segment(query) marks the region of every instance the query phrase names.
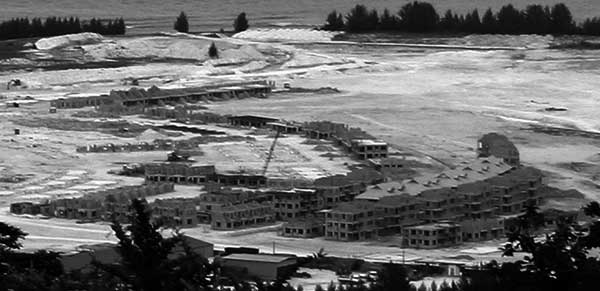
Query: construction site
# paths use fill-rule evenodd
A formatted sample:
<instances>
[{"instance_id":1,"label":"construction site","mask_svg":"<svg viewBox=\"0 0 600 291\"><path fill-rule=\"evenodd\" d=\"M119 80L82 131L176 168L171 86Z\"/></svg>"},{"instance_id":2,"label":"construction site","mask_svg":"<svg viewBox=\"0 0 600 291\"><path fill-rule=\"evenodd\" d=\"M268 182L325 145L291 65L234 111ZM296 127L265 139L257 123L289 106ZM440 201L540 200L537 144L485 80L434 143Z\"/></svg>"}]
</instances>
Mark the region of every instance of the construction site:
<instances>
[{"instance_id":1,"label":"construction site","mask_svg":"<svg viewBox=\"0 0 600 291\"><path fill-rule=\"evenodd\" d=\"M464 81L461 75L451 75L457 80L431 84L397 68L416 67L413 59L390 65L381 57L374 57L379 64L364 62L365 53L359 50L350 58L333 54L330 47L318 49L332 57L283 46L249 43L268 58L262 69L215 76L202 75L206 66L172 74L173 66L154 64L143 67L127 67L127 72L80 70L84 77L73 71L63 72L74 80L70 83L47 72L17 73L29 87L8 86L0 111L0 219L30 233L23 243L25 250L48 249L68 252L84 245L116 242L110 227L111 220L126 222L131 199L145 199L154 221L182 230L188 236L207 241L220 250L230 247L255 247L262 252L285 253L305 256L324 249L332 256L378 262L452 262L466 266L494 260L503 261L500 250L519 215L533 205L549 215L545 223L549 228L559 220L581 221L580 206L596 198L597 140L592 131L559 129L536 122L538 128L524 122L521 114L549 121L551 112L525 114L506 104L491 105L457 89ZM429 52L436 63L423 74L430 77L439 72L446 55L459 52ZM130 80L129 75L142 72L149 75ZM99 80L84 82L80 79L93 78L97 72ZM229 45L238 48L241 39ZM437 95L448 92L446 100Z\"/></svg>"}]
</instances>

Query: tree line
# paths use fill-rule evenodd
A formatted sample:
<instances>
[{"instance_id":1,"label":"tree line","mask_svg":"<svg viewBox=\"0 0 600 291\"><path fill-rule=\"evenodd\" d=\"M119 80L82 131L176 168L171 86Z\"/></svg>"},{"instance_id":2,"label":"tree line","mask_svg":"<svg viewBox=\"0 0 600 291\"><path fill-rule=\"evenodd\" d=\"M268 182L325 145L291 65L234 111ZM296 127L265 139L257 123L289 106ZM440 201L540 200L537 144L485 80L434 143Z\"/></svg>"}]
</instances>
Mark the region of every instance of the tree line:
<instances>
[{"instance_id":1,"label":"tree line","mask_svg":"<svg viewBox=\"0 0 600 291\"><path fill-rule=\"evenodd\" d=\"M105 20L93 18L88 21L81 21L76 17L63 18L57 17L49 17L44 20L37 18L30 19L26 18L16 18L0 23L0 40L35 37L45 37L84 32L92 32L104 35L121 35L125 34L126 28L125 23L123 18L119 18L110 20Z\"/></svg>"},{"instance_id":2,"label":"tree line","mask_svg":"<svg viewBox=\"0 0 600 291\"><path fill-rule=\"evenodd\" d=\"M222 290L224 286L233 286L235 291L303 291L302 286L291 286L282 278L270 283L258 282L253 286L248 282L226 273L220 267L217 259L212 263L193 251L182 234L175 230L172 236L164 237L162 225L153 219L145 201L134 199L130 207L129 225L124 226L115 221L111 226L118 241L116 248L120 259L113 263L92 262L93 268L84 272L79 271L65 272L60 261L60 254L48 251L20 252L21 242L28 234L15 227L0 221L0 290L94 290L98 291L119 290L145 291L174 290ZM524 214L518 217L514 230L508 233L508 241L502 249L505 256L512 256L517 253L525 254L522 259L500 264L493 261L482 268L464 270L463 275L457 282L449 282L427 286L423 283L417 288L409 283L407 270L403 265L388 263L382 265L375 282L368 285L360 284L348 286L331 284L325 288L316 285L316 291L505 291L584 291L595 290L600 284L600 262L597 251L600 246L600 203L592 202L582 209L588 217L588 224L583 226L572 221L558 220L556 230L541 237L535 231L544 226L545 219L535 206L528 206ZM321 250L313 259L322 260L327 257ZM173 251L177 248L181 249L176 256Z\"/></svg>"},{"instance_id":3,"label":"tree line","mask_svg":"<svg viewBox=\"0 0 600 291\"><path fill-rule=\"evenodd\" d=\"M510 4L503 6L495 14L490 7L481 16L477 9L465 14L458 14L449 9L441 17L431 3L415 1L406 4L395 14L386 9L380 14L375 8L370 10L364 5L357 5L345 16L334 10L327 16L326 24L321 28L325 30L344 31L356 33L369 32L389 32L440 33L502 34L549 34L568 35L572 34L595 35L600 35L600 17L589 18L579 24L574 21L571 11L565 4L561 3L552 6L530 5L521 11Z\"/></svg>"}]
</instances>

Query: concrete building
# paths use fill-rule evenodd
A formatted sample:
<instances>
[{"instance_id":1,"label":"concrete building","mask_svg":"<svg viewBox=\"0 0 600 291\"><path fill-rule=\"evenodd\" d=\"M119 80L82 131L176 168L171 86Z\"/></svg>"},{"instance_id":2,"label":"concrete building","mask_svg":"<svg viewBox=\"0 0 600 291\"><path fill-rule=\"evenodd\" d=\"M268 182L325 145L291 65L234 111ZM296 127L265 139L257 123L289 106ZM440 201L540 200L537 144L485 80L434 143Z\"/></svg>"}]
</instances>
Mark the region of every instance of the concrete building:
<instances>
[{"instance_id":1,"label":"concrete building","mask_svg":"<svg viewBox=\"0 0 600 291\"><path fill-rule=\"evenodd\" d=\"M311 139L332 139L332 138L336 132L341 132L345 131L348 127L344 124L327 121L314 121L312 122L308 122L303 125L304 132L307 137Z\"/></svg>"},{"instance_id":2,"label":"concrete building","mask_svg":"<svg viewBox=\"0 0 600 291\"><path fill-rule=\"evenodd\" d=\"M51 101L50 106L56 108L60 109L81 108L85 107L94 106L94 107L99 106L103 104L111 103L112 102L108 95L101 95L99 96L88 96L74 97L60 98Z\"/></svg>"},{"instance_id":3,"label":"concrete building","mask_svg":"<svg viewBox=\"0 0 600 291\"><path fill-rule=\"evenodd\" d=\"M327 121L315 121L306 123L302 126L307 137L313 139L328 139L343 147L357 158L357 159L364 160L376 158L386 158L388 154L388 147L387 143L376 138L359 128L351 128L344 124Z\"/></svg>"},{"instance_id":4,"label":"concrete building","mask_svg":"<svg viewBox=\"0 0 600 291\"><path fill-rule=\"evenodd\" d=\"M519 152L515 145L505 136L497 133L488 133L483 136L478 140L477 145L477 151L478 157L485 157L494 156L502 159L508 164L514 166L518 166L520 163Z\"/></svg>"},{"instance_id":5,"label":"concrete building","mask_svg":"<svg viewBox=\"0 0 600 291\"><path fill-rule=\"evenodd\" d=\"M126 144L107 144L99 145L95 144L78 147L76 151L80 153L85 153L89 152L98 153L123 152L150 151L165 151L174 150L175 143L169 141L156 141L152 143L143 142L132 144L128 143Z\"/></svg>"},{"instance_id":6,"label":"concrete building","mask_svg":"<svg viewBox=\"0 0 600 291\"><path fill-rule=\"evenodd\" d=\"M500 214L514 214L521 213L528 204L539 205L542 199L539 189L542 185L542 174L540 170L530 167L520 167L509 174L493 177L485 181L491 185L494 197L498 198L499 205L498 206Z\"/></svg>"},{"instance_id":7,"label":"concrete building","mask_svg":"<svg viewBox=\"0 0 600 291\"><path fill-rule=\"evenodd\" d=\"M244 115L240 116L231 116L227 118L229 124L233 126L243 126L261 128L265 127L269 124L278 121L278 119L274 118L260 116L248 115Z\"/></svg>"},{"instance_id":8,"label":"concrete building","mask_svg":"<svg viewBox=\"0 0 600 291\"><path fill-rule=\"evenodd\" d=\"M145 177L147 181L158 182L167 182L187 184L201 184L213 180L216 175L216 173L214 165L191 165L183 163L154 163L145 165Z\"/></svg>"},{"instance_id":9,"label":"concrete building","mask_svg":"<svg viewBox=\"0 0 600 291\"><path fill-rule=\"evenodd\" d=\"M405 227L421 223L421 212L423 209L423 205L421 201L412 196L405 194L400 195L385 197L376 203L376 206L383 218L382 221L382 229L381 234L401 234Z\"/></svg>"},{"instance_id":10,"label":"concrete building","mask_svg":"<svg viewBox=\"0 0 600 291\"><path fill-rule=\"evenodd\" d=\"M379 209L376 208L374 203L361 201L355 201L351 202L341 203L334 208L326 212L325 221L325 238L333 240L346 241L368 240L377 238L382 228L382 217Z\"/></svg>"},{"instance_id":11,"label":"concrete building","mask_svg":"<svg viewBox=\"0 0 600 291\"><path fill-rule=\"evenodd\" d=\"M357 140L352 140L350 148L351 152L360 160L365 160L375 158L386 158L388 154L388 146L386 142L378 140L364 139L359 139Z\"/></svg>"},{"instance_id":12,"label":"concrete building","mask_svg":"<svg viewBox=\"0 0 600 291\"><path fill-rule=\"evenodd\" d=\"M154 163L145 165L145 177L146 181L159 182L166 181L174 183L187 184L198 184L215 183L230 186L234 186L256 188L265 187L267 184L267 178L262 175L230 172L224 173L217 173L214 165L191 165L187 163L177 162L168 162L166 163Z\"/></svg>"},{"instance_id":13,"label":"concrete building","mask_svg":"<svg viewBox=\"0 0 600 291\"><path fill-rule=\"evenodd\" d=\"M368 160L369 164L374 168L379 171L381 171L399 169L405 168L407 166L406 165L410 162L405 159L394 157L386 157L382 158L373 158Z\"/></svg>"},{"instance_id":14,"label":"concrete building","mask_svg":"<svg viewBox=\"0 0 600 291\"><path fill-rule=\"evenodd\" d=\"M314 216L308 216L310 217L305 217L288 221L283 225L282 229L280 234L285 237L308 238L318 237L324 235L324 221Z\"/></svg>"},{"instance_id":15,"label":"concrete building","mask_svg":"<svg viewBox=\"0 0 600 291\"><path fill-rule=\"evenodd\" d=\"M263 96L270 93L274 85L271 81L257 81L255 82L240 82L199 87L195 87L164 89L153 86L147 89L133 87L127 90L112 90L108 95L90 96L80 96L60 98L51 102L51 106L57 108L80 108L90 106L117 105L122 106L134 106L157 105L163 103L195 102L199 101L212 100L235 98L245 98L253 96Z\"/></svg>"},{"instance_id":16,"label":"concrete building","mask_svg":"<svg viewBox=\"0 0 600 291\"><path fill-rule=\"evenodd\" d=\"M483 241L495 239L501 239L505 237L505 229L504 218L496 217L480 219L474 219L464 220L460 222L462 237L462 241L466 242L477 241Z\"/></svg>"},{"instance_id":17,"label":"concrete building","mask_svg":"<svg viewBox=\"0 0 600 291\"><path fill-rule=\"evenodd\" d=\"M275 190L267 191L267 193L273 197L275 214L278 220L292 220L297 218L304 217L316 211L324 208L324 200L315 189L291 189L289 190Z\"/></svg>"},{"instance_id":18,"label":"concrete building","mask_svg":"<svg viewBox=\"0 0 600 291\"><path fill-rule=\"evenodd\" d=\"M399 182L390 182L382 183L372 186L368 186L365 192L355 198L363 200L377 201L383 197L396 195L404 193L415 196L422 192L427 190L447 188L455 188L461 185L481 181L507 173L513 170L513 167L505 163L502 159L493 157L481 158L468 162L463 162L457 165L455 168L446 170L440 173L430 174L426 174ZM387 191L392 188L396 191Z\"/></svg>"},{"instance_id":19,"label":"concrete building","mask_svg":"<svg viewBox=\"0 0 600 291\"><path fill-rule=\"evenodd\" d=\"M464 197L461 195L457 195L454 189L450 188L427 190L419 194L418 197L424 207L420 215L420 219L428 223L444 220L459 221L463 219L467 214L467 210L465 207Z\"/></svg>"},{"instance_id":20,"label":"concrete building","mask_svg":"<svg viewBox=\"0 0 600 291\"><path fill-rule=\"evenodd\" d=\"M266 124L274 131L287 134L299 134L303 132L303 129L302 124L294 122L288 122L283 121L279 122L270 122Z\"/></svg>"},{"instance_id":21,"label":"concrete building","mask_svg":"<svg viewBox=\"0 0 600 291\"><path fill-rule=\"evenodd\" d=\"M11 207L11 211L21 214L40 214L45 216L86 221L109 220L115 219L121 222L127 222L131 199L140 198L166 193L174 190L173 184L167 183L153 183L151 184L132 186L125 186L92 192L88 193L82 197L76 198L60 199L49 201L45 201L39 204L27 203L14 203Z\"/></svg>"},{"instance_id":22,"label":"concrete building","mask_svg":"<svg viewBox=\"0 0 600 291\"><path fill-rule=\"evenodd\" d=\"M53 209L53 216L59 218L71 219L86 220L98 220L102 219L104 212L103 206L101 201L87 198L74 198L72 199L61 199L55 200L50 203Z\"/></svg>"},{"instance_id":23,"label":"concrete building","mask_svg":"<svg viewBox=\"0 0 600 291\"><path fill-rule=\"evenodd\" d=\"M244 189L227 187L223 187L218 184L212 183L205 186L206 193L201 194L196 200L197 215L200 223L212 223L213 210L218 209L225 206L250 203L254 202L261 203L271 203L273 199L272 195L266 192L258 191L253 191L248 189Z\"/></svg>"},{"instance_id":24,"label":"concrete building","mask_svg":"<svg viewBox=\"0 0 600 291\"><path fill-rule=\"evenodd\" d=\"M460 225L452 222L438 222L434 223L414 226L406 227L404 230L404 245L411 248L417 248L430 249L453 246L462 243L462 234Z\"/></svg>"},{"instance_id":25,"label":"concrete building","mask_svg":"<svg viewBox=\"0 0 600 291\"><path fill-rule=\"evenodd\" d=\"M25 214L36 215L41 213L40 206L31 202L16 202L11 204L10 205L10 213L20 215Z\"/></svg>"},{"instance_id":26,"label":"concrete building","mask_svg":"<svg viewBox=\"0 0 600 291\"><path fill-rule=\"evenodd\" d=\"M269 203L265 203L249 202L251 203L238 204L219 207L212 210L211 224L211 228L217 230L230 230L269 224L274 222L274 215L272 205Z\"/></svg>"},{"instance_id":27,"label":"concrete building","mask_svg":"<svg viewBox=\"0 0 600 291\"><path fill-rule=\"evenodd\" d=\"M155 221L160 221L162 225L167 227L182 228L194 227L197 226L198 222L196 207L193 199L176 198L172 199L158 199L150 204L150 208L152 211L152 216Z\"/></svg>"},{"instance_id":28,"label":"concrete building","mask_svg":"<svg viewBox=\"0 0 600 291\"><path fill-rule=\"evenodd\" d=\"M233 186L253 188L260 188L266 186L268 182L267 177L262 175L241 173L217 173L212 180L213 181L219 184Z\"/></svg>"},{"instance_id":29,"label":"concrete building","mask_svg":"<svg viewBox=\"0 0 600 291\"><path fill-rule=\"evenodd\" d=\"M243 273L247 279L255 278L262 280L272 281L285 278L294 273L297 266L297 262L296 257L281 255L259 254L231 254L222 258L221 261L223 268L232 270L236 273Z\"/></svg>"}]
</instances>

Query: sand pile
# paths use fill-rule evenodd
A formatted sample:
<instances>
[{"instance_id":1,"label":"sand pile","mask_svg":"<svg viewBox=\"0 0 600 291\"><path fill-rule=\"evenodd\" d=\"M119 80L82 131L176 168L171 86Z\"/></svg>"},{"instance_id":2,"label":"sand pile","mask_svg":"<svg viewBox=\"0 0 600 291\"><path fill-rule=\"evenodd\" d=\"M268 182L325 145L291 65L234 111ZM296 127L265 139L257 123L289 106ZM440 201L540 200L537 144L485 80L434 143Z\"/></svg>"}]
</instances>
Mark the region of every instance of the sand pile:
<instances>
[{"instance_id":1,"label":"sand pile","mask_svg":"<svg viewBox=\"0 0 600 291\"><path fill-rule=\"evenodd\" d=\"M169 137L155 130L151 129L146 129L148 130L143 131L140 135L136 136L136 140L143 141L153 141L159 139L166 140L164 139L169 139Z\"/></svg>"},{"instance_id":2,"label":"sand pile","mask_svg":"<svg viewBox=\"0 0 600 291\"><path fill-rule=\"evenodd\" d=\"M267 58L255 48L249 45L244 45L236 49L225 50L220 54L220 58L227 59L250 60L263 60Z\"/></svg>"},{"instance_id":3,"label":"sand pile","mask_svg":"<svg viewBox=\"0 0 600 291\"><path fill-rule=\"evenodd\" d=\"M233 35L234 38L248 39L264 41L295 41L304 42L327 41L331 40L340 32L335 32L296 28L294 29L289 28L283 29L257 29L247 30Z\"/></svg>"},{"instance_id":4,"label":"sand pile","mask_svg":"<svg viewBox=\"0 0 600 291\"><path fill-rule=\"evenodd\" d=\"M160 37L146 37L131 39L118 40L110 43L106 43L84 46L83 48L87 56L96 59L144 58L173 59L178 59L204 61L209 59L208 52L212 40L193 38L167 37ZM219 51L221 62L235 62L251 60L264 60L265 56L253 47L248 45L238 45L222 41L218 41L216 44Z\"/></svg>"},{"instance_id":5,"label":"sand pile","mask_svg":"<svg viewBox=\"0 0 600 291\"><path fill-rule=\"evenodd\" d=\"M48 50L60 48L77 45L81 45L97 43L101 42L105 39L100 35L95 33L85 32L87 33L70 34L52 37L47 38L43 38L35 42L35 47L40 50Z\"/></svg>"}]
</instances>

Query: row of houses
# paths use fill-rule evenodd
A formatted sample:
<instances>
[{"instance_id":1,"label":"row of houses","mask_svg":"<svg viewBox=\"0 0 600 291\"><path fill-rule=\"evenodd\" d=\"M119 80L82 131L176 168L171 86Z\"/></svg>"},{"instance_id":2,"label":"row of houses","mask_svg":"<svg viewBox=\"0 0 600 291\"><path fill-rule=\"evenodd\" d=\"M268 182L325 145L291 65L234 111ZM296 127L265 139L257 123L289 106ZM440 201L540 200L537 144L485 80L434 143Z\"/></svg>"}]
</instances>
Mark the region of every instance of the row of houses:
<instances>
[{"instance_id":1,"label":"row of houses","mask_svg":"<svg viewBox=\"0 0 600 291\"><path fill-rule=\"evenodd\" d=\"M77 96L61 98L51 101L51 106L59 109L68 108L79 108L91 106L95 107L104 105L117 104L125 106L152 105L157 105L163 102L194 102L206 100L213 100L225 98L242 98L256 96L263 96L270 93L275 84L270 81L257 81L255 82L248 82L214 85L198 87L180 88L166 89L153 86L147 90L142 88L134 87L127 90L112 90L108 95L90 96Z\"/></svg>"},{"instance_id":2,"label":"row of houses","mask_svg":"<svg viewBox=\"0 0 600 291\"><path fill-rule=\"evenodd\" d=\"M171 183L153 183L149 184L133 186L126 186L88 193L82 197L76 198L55 199L38 203L28 202L18 202L10 204L10 212L14 214L19 214L42 215L48 217L53 217L86 221L111 220L115 219L122 222L127 221L129 211L130 201L137 198L142 199L149 197L174 191L174 185Z\"/></svg>"},{"instance_id":3,"label":"row of houses","mask_svg":"<svg viewBox=\"0 0 600 291\"><path fill-rule=\"evenodd\" d=\"M348 151L355 157L360 160L384 158L388 157L388 144L384 141L378 139L359 128L349 126L345 124L328 121L317 121L302 123L284 121L274 118L250 115L244 115L242 116L231 116L227 118L230 125L235 126L244 126L262 128L271 128L272 130L288 134L302 134L311 139L322 139L331 140Z\"/></svg>"},{"instance_id":4,"label":"row of houses","mask_svg":"<svg viewBox=\"0 0 600 291\"><path fill-rule=\"evenodd\" d=\"M481 181L463 184L457 186L426 190L413 196L407 193L398 193L375 200L358 199L338 206L327 211L325 218L325 238L334 240L349 241L370 239L381 235L402 234L406 246L428 248L445 246L449 243L459 243L463 241L471 241L484 240L503 237L504 231L504 216L522 213L529 204L537 205L541 202L542 196L539 190L543 185L541 171L527 166L513 169L500 175ZM446 240L442 239L449 234L457 234L454 238ZM427 240L418 236L428 236Z\"/></svg>"},{"instance_id":5,"label":"row of houses","mask_svg":"<svg viewBox=\"0 0 600 291\"><path fill-rule=\"evenodd\" d=\"M207 193L200 195L196 202L198 213L199 221L210 224L213 229L227 230L269 223L276 221L292 221L309 217L321 210L333 207L342 202L351 201L358 195L365 191L367 185L380 180L380 175L367 175L373 172L368 169L357 169L347 174L318 179L304 188L276 188L248 189L222 187L218 184L208 184L206 188Z\"/></svg>"},{"instance_id":6,"label":"row of houses","mask_svg":"<svg viewBox=\"0 0 600 291\"><path fill-rule=\"evenodd\" d=\"M151 163L145 165L145 180L151 182L168 182L182 184L199 184L216 183L224 185L245 187L252 188L259 188L267 186L267 178L262 175L246 173L217 173L216 169L214 165L192 165L185 163L170 163Z\"/></svg>"},{"instance_id":7,"label":"row of houses","mask_svg":"<svg viewBox=\"0 0 600 291\"><path fill-rule=\"evenodd\" d=\"M174 149L175 143L169 140L156 140L151 143L146 142L118 144L114 144L110 143L101 145L95 144L77 147L76 151L80 153L98 153L121 152L150 151L168 151Z\"/></svg>"}]
</instances>

